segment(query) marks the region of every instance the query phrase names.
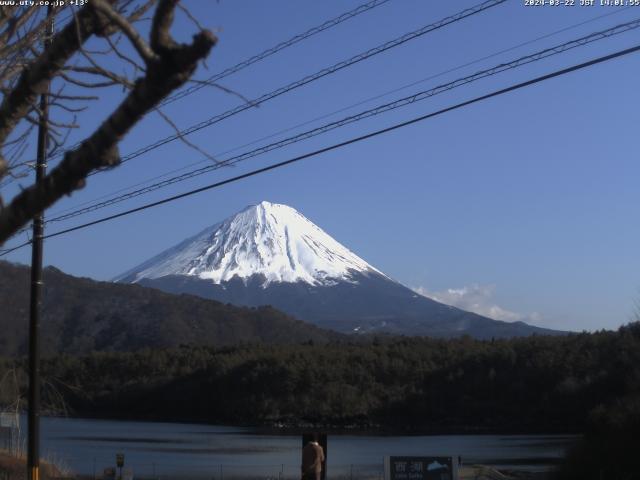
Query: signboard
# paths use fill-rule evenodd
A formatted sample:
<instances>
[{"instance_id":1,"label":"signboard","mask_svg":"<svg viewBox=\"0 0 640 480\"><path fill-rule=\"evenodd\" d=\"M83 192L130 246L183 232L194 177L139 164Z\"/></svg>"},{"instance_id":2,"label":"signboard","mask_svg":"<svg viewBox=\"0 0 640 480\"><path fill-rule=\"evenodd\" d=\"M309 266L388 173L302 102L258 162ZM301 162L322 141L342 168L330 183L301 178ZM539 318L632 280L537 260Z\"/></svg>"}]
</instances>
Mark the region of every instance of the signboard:
<instances>
[{"instance_id":1,"label":"signboard","mask_svg":"<svg viewBox=\"0 0 640 480\"><path fill-rule=\"evenodd\" d=\"M390 456L385 458L385 480L458 480L458 463L456 457L448 456Z\"/></svg>"},{"instance_id":2,"label":"signboard","mask_svg":"<svg viewBox=\"0 0 640 480\"><path fill-rule=\"evenodd\" d=\"M0 449L10 450L12 445L13 433L13 429L9 427L0 426Z\"/></svg>"},{"instance_id":3,"label":"signboard","mask_svg":"<svg viewBox=\"0 0 640 480\"><path fill-rule=\"evenodd\" d=\"M18 417L17 413L13 412L0 412L0 427L18 428Z\"/></svg>"},{"instance_id":4,"label":"signboard","mask_svg":"<svg viewBox=\"0 0 640 480\"><path fill-rule=\"evenodd\" d=\"M116 469L112 467L108 467L104 469L103 474L103 479L106 480L115 480L116 478Z\"/></svg>"},{"instance_id":5,"label":"signboard","mask_svg":"<svg viewBox=\"0 0 640 480\"><path fill-rule=\"evenodd\" d=\"M117 467L122 468L124 465L124 458L125 458L124 454L120 453L116 454L116 463Z\"/></svg>"}]
</instances>

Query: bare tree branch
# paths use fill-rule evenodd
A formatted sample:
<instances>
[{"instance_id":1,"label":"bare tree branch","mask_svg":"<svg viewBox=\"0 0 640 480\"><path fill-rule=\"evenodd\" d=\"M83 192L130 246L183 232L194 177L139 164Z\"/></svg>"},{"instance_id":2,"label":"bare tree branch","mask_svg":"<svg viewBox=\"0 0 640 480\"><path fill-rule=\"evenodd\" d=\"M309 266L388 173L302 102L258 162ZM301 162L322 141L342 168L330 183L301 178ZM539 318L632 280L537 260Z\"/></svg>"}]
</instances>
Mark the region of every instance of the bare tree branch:
<instances>
[{"instance_id":1,"label":"bare tree branch","mask_svg":"<svg viewBox=\"0 0 640 480\"><path fill-rule=\"evenodd\" d=\"M186 82L193 74L199 61L206 57L217 40L210 31L202 31L195 35L191 44L178 44L172 38L169 31L171 27L177 0L160 0L156 9L151 28L150 45L155 57L148 63L145 74L136 81L132 89L120 104L97 129L75 149L67 152L60 164L47 175L39 185L34 185L21 192L0 213L0 245L29 221L34 215L50 206L60 198L84 186L87 175L94 170L117 165L120 160L117 145L131 128L139 122L144 115L156 107L161 100ZM19 85L5 99L0 109L0 144L4 141L19 119L26 116L30 107L24 98L35 99L43 82L61 72L65 62L78 50L91 33L110 31L110 26L104 24L104 20L91 15L92 10L82 9L78 16L78 36L75 32L75 25L68 26L54 39L52 47L46 50L21 77ZM63 44L62 37L69 43Z\"/></svg>"},{"instance_id":2,"label":"bare tree branch","mask_svg":"<svg viewBox=\"0 0 640 480\"><path fill-rule=\"evenodd\" d=\"M64 67L64 71L70 71L78 73L83 73L91 75L100 76L107 78L113 82L124 85L128 88L132 88L134 83L125 77L118 75L113 72L106 69L98 65L95 61L90 62L95 66L90 67L78 66L72 66Z\"/></svg>"},{"instance_id":3,"label":"bare tree branch","mask_svg":"<svg viewBox=\"0 0 640 480\"><path fill-rule=\"evenodd\" d=\"M87 101L98 100L100 97L93 95L71 95L53 94L48 95L52 98L57 99L68 101Z\"/></svg>"},{"instance_id":4,"label":"bare tree branch","mask_svg":"<svg viewBox=\"0 0 640 480\"><path fill-rule=\"evenodd\" d=\"M136 8L136 9L127 19L131 22L135 22L141 19L143 15L149 11L153 5L157 4L157 0L148 0L146 3Z\"/></svg>"},{"instance_id":5,"label":"bare tree branch","mask_svg":"<svg viewBox=\"0 0 640 480\"><path fill-rule=\"evenodd\" d=\"M142 66L137 63L132 59L125 55L117 48L117 44L110 39L112 38L107 37L106 40L109 44L114 53L121 59L127 62L133 66L135 71L143 71L147 70Z\"/></svg>"},{"instance_id":6,"label":"bare tree branch","mask_svg":"<svg viewBox=\"0 0 640 480\"><path fill-rule=\"evenodd\" d=\"M186 138L182 133L179 127L158 107L154 108L154 109L174 130L179 140L183 142L184 144L200 153L208 159L216 163L220 163L213 156Z\"/></svg>"},{"instance_id":7,"label":"bare tree branch","mask_svg":"<svg viewBox=\"0 0 640 480\"><path fill-rule=\"evenodd\" d=\"M200 23L195 16L192 15L190 11L181 4L177 4L180 9L195 26L200 30L205 30L205 29Z\"/></svg>"},{"instance_id":8,"label":"bare tree branch","mask_svg":"<svg viewBox=\"0 0 640 480\"><path fill-rule=\"evenodd\" d=\"M96 19L92 9L85 7L78 14L77 30L74 24L69 25L53 38L51 46L44 51L28 68L24 70L15 88L4 98L0 107L0 145L2 145L18 123L28 112L35 103L38 95L44 92L47 84L62 68L66 62L78 49L83 42L93 33L104 28Z\"/></svg>"},{"instance_id":9,"label":"bare tree branch","mask_svg":"<svg viewBox=\"0 0 640 480\"><path fill-rule=\"evenodd\" d=\"M179 0L161 0L156 10L153 20L151 32L151 47L156 54L161 54L162 51L169 50L177 46L171 37L169 31L174 19L176 5L178 4Z\"/></svg>"},{"instance_id":10,"label":"bare tree branch","mask_svg":"<svg viewBox=\"0 0 640 480\"><path fill-rule=\"evenodd\" d=\"M104 0L92 0L91 5L102 13L126 35L129 39L142 59L147 63L157 60L157 56L146 43L130 22L125 18L123 17Z\"/></svg>"},{"instance_id":11,"label":"bare tree branch","mask_svg":"<svg viewBox=\"0 0 640 480\"><path fill-rule=\"evenodd\" d=\"M255 104L255 102L242 94L222 85L218 83L205 80L192 79L188 82L192 83L208 86L216 88L230 95L235 96L255 108L260 108L260 104Z\"/></svg>"},{"instance_id":12,"label":"bare tree branch","mask_svg":"<svg viewBox=\"0 0 640 480\"><path fill-rule=\"evenodd\" d=\"M61 77L67 82L76 86L86 88L101 88L113 86L118 84L118 82L111 80L100 82L86 82L70 76L63 72L60 72L59 75Z\"/></svg>"}]
</instances>

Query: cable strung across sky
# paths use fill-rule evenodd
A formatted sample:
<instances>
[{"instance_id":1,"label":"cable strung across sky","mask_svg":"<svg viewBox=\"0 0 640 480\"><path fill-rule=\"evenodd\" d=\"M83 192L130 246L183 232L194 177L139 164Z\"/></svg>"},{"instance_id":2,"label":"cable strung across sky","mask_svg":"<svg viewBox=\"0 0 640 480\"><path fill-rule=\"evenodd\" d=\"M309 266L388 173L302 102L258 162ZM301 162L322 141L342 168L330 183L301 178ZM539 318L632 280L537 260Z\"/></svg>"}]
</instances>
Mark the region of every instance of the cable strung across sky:
<instances>
[{"instance_id":1,"label":"cable strung across sky","mask_svg":"<svg viewBox=\"0 0 640 480\"><path fill-rule=\"evenodd\" d=\"M302 33L296 35L291 38L265 50L218 73L212 76L198 84L176 93L168 97L161 102L160 106L168 104L192 94L203 88L207 87L224 78L244 69L281 51L326 30L338 25L359 15L391 1L392 0L370 0L370 1L329 20ZM65 150L71 150L78 147L81 143L76 143ZM48 157L51 159L62 156L64 152ZM69 15L62 20L62 24L74 16ZM11 181L0 184L0 187L8 185L14 178L10 177ZM27 174L30 170L24 170Z\"/></svg>"},{"instance_id":2,"label":"cable strung across sky","mask_svg":"<svg viewBox=\"0 0 640 480\"><path fill-rule=\"evenodd\" d=\"M145 210L235 182L260 174L299 162L306 159L378 136L443 114L511 92L602 63L640 51L640 44L636 46L622 50L534 78L445 108L378 130L283 161L224 180L125 211L43 236L45 239L59 236ZM30 243L30 241L0 254L2 256Z\"/></svg>"},{"instance_id":3,"label":"cable strung across sky","mask_svg":"<svg viewBox=\"0 0 640 480\"><path fill-rule=\"evenodd\" d=\"M141 148L122 157L121 164L127 162L159 147L211 126L244 111L248 110L301 87L401 45L452 24L506 2L508 0L487 0L481 3L444 18L436 22L427 25L346 59L270 92L264 94L257 98L205 120ZM49 159L50 160L64 155L63 151ZM108 170L96 170L89 175L93 175Z\"/></svg>"},{"instance_id":4,"label":"cable strung across sky","mask_svg":"<svg viewBox=\"0 0 640 480\"><path fill-rule=\"evenodd\" d=\"M437 95L476 81L550 57L606 38L640 28L640 18L634 20L557 45L475 73L471 75L392 101L344 118L287 138L231 157L216 164L205 166L128 193L61 215L49 219L47 223L63 221L113 205L227 166L231 166L248 159L313 137L356 122L430 98Z\"/></svg>"},{"instance_id":5,"label":"cable strung across sky","mask_svg":"<svg viewBox=\"0 0 640 480\"><path fill-rule=\"evenodd\" d=\"M347 106L286 128L216 154L214 156L224 155L278 136L351 109L356 107L401 91L411 87L434 79L480 62L517 49L522 47L587 24L603 18L618 14L632 7L626 7L621 9L605 13L546 34L479 58L412 82ZM149 178L100 196L57 211L52 216L57 217L64 213L74 211L86 205L97 204L98 200L106 199L148 183L188 169L204 163L209 164L211 160L207 159L194 162Z\"/></svg>"},{"instance_id":6,"label":"cable strung across sky","mask_svg":"<svg viewBox=\"0 0 640 480\"><path fill-rule=\"evenodd\" d=\"M365 60L427 34L506 2L506 0L488 0L477 5L403 35L385 43L325 68L313 74L304 77L263 95L249 102L243 104L205 120L139 149L122 157L121 163L124 163L169 143L213 125L242 112L260 105L277 97ZM97 170L93 174L101 172Z\"/></svg>"},{"instance_id":7,"label":"cable strung across sky","mask_svg":"<svg viewBox=\"0 0 640 480\"><path fill-rule=\"evenodd\" d=\"M266 102L321 78L334 73L415 39L419 38L427 34L506 2L506 0L488 0L410 32L328 67L266 94L250 102L242 104L232 109L217 115L172 135L141 148L121 158L121 164L140 156L161 146L213 125L244 111ZM48 158L49 161L65 154L63 152ZM95 170L87 176L91 176L106 170ZM25 230L19 230L18 234Z\"/></svg>"},{"instance_id":8,"label":"cable strung across sky","mask_svg":"<svg viewBox=\"0 0 640 480\"><path fill-rule=\"evenodd\" d=\"M270 56L330 28L390 1L391 0L372 0L321 24L293 37L241 62L218 73L210 77L203 82L178 92L168 97L162 101L160 105L165 105L190 95L224 78L245 68Z\"/></svg>"},{"instance_id":9,"label":"cable strung across sky","mask_svg":"<svg viewBox=\"0 0 640 480\"><path fill-rule=\"evenodd\" d=\"M196 124L173 135L166 137L122 157L121 164L162 146L233 116L244 111L257 106L291 91L364 60L426 34L503 3L508 0L487 0L487 1L409 33L343 61L266 94L258 98ZM49 157L49 161L64 156L65 152L79 147L79 143ZM98 170L88 174L91 176L106 170ZM27 169L18 175L27 174L31 171ZM11 180L0 186L5 186L14 180Z\"/></svg>"}]
</instances>

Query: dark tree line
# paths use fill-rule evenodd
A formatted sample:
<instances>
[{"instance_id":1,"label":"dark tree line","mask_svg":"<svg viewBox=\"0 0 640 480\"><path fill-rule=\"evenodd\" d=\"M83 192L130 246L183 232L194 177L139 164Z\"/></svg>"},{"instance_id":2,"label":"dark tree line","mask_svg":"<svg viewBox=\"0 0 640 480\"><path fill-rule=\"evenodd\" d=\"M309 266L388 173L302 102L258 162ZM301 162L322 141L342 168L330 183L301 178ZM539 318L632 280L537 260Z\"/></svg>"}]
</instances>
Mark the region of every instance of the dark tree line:
<instances>
[{"instance_id":1,"label":"dark tree line","mask_svg":"<svg viewBox=\"0 0 640 480\"><path fill-rule=\"evenodd\" d=\"M476 341L469 338L446 340L419 338L381 337L355 343L279 345L246 345L222 348L187 346L171 349L144 349L133 353L97 352L82 356L62 355L46 359L42 371L53 392L48 397L54 411L62 397L70 414L79 415L198 421L259 425L294 425L307 424L374 426L402 429L416 428L425 431L581 432L587 428L589 418L620 401L634 402L640 392L640 324L634 323L615 332L586 333L560 337L533 337L508 340ZM0 362L0 376L13 367L23 380L24 359L5 359Z\"/></svg>"},{"instance_id":2,"label":"dark tree line","mask_svg":"<svg viewBox=\"0 0 640 480\"><path fill-rule=\"evenodd\" d=\"M572 432L585 434L568 455L560 473L563 479L640 478L635 458L640 430L640 323L632 323L614 332L585 333L559 337L534 337L480 342L467 337L449 340L422 338L377 337L350 343L275 345L258 344L219 348L192 345L169 349L145 349L134 352L96 352L81 356L61 355L46 359L43 364L44 394L50 413L102 417L192 421L251 425L302 427L308 426L373 428L430 433L479 433L483 432L532 433ZM25 359L0 358L0 404L16 405L16 397L26 393Z\"/></svg>"}]
</instances>

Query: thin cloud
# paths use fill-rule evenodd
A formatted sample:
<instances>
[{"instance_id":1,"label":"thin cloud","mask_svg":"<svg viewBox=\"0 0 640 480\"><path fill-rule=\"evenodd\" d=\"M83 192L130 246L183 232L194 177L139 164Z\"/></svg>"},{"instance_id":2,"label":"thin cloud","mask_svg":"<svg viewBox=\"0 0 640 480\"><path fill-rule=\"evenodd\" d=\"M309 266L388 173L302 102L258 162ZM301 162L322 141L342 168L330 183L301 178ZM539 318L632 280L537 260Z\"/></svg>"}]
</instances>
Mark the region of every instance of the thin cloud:
<instances>
[{"instance_id":1,"label":"thin cloud","mask_svg":"<svg viewBox=\"0 0 640 480\"><path fill-rule=\"evenodd\" d=\"M534 324L539 323L542 319L541 315L536 312L525 314L508 310L497 305L494 301L495 285L486 285L473 284L459 288L450 288L446 290L437 292L431 291L424 287L419 287L412 289L417 293L433 300L497 320L510 322L521 321Z\"/></svg>"}]
</instances>

